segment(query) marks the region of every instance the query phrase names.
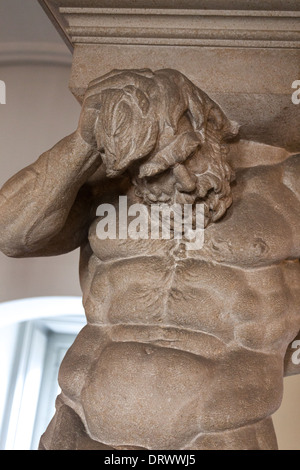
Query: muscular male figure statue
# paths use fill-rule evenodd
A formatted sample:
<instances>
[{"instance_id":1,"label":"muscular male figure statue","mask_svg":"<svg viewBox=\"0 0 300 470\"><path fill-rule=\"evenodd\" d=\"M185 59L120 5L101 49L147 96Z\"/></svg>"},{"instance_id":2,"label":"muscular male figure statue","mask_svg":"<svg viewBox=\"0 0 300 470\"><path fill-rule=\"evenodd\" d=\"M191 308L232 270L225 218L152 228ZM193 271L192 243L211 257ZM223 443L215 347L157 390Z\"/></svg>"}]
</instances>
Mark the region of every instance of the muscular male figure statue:
<instances>
[{"instance_id":1,"label":"muscular male figure statue","mask_svg":"<svg viewBox=\"0 0 300 470\"><path fill-rule=\"evenodd\" d=\"M91 83L86 94L78 129L8 181L0 192L0 248L7 256L18 257L59 255L81 246L80 276L87 322L66 355L60 368L59 381L62 392L57 400L57 411L40 442L40 449L272 449L277 447L271 416L281 404L285 359L289 345L300 332L300 183L300 156L292 156L279 163L238 169L235 176L226 160L228 143L238 132L238 126L227 119L220 107L179 72L172 70L137 70L133 71L115 71ZM204 204L205 228L203 249L189 251L179 239L98 239L96 208L103 203L113 204L118 211L119 195L127 196L128 204L141 203L149 209L153 203Z\"/></svg>"}]
</instances>

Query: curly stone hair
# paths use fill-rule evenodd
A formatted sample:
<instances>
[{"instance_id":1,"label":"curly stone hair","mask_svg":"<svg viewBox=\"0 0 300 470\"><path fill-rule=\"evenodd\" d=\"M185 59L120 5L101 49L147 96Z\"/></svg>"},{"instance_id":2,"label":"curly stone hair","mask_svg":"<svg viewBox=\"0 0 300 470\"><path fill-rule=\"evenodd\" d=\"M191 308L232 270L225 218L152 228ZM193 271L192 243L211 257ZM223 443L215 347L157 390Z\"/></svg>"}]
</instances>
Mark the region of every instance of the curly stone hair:
<instances>
[{"instance_id":1,"label":"curly stone hair","mask_svg":"<svg viewBox=\"0 0 300 470\"><path fill-rule=\"evenodd\" d=\"M238 134L238 125L227 118L219 106L180 72L170 69L164 69L153 72L148 69L142 70L115 70L91 82L85 98L91 108L94 102L99 111L95 129L98 148L101 152L107 176L111 178L122 175L132 165L138 166L138 174L134 182L146 203L153 203L153 197L147 198L147 179L183 163L188 157L204 145L206 149L205 162L205 172L197 176L205 208L206 223L218 220L232 203L230 184L234 174L226 161L226 142ZM184 116L190 122L189 129L182 130L179 124Z\"/></svg>"}]
</instances>

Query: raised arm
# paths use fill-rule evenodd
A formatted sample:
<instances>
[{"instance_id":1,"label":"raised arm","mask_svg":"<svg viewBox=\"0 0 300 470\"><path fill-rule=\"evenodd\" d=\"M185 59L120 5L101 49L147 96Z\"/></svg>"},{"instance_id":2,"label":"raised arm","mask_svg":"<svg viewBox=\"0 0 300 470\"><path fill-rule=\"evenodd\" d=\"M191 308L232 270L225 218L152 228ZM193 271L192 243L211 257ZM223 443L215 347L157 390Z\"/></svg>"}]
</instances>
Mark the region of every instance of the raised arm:
<instances>
[{"instance_id":1,"label":"raised arm","mask_svg":"<svg viewBox=\"0 0 300 470\"><path fill-rule=\"evenodd\" d=\"M88 205L91 201L88 192L88 188L85 184L89 177L94 173L101 163L101 158L96 146L94 132L98 111L84 106L77 131L63 139L50 150L41 155L36 162L22 170L10 179L2 188L0 192L0 250L8 256L17 257L35 256L57 254L69 251L80 245L86 232L86 225L89 214Z\"/></svg>"}]
</instances>

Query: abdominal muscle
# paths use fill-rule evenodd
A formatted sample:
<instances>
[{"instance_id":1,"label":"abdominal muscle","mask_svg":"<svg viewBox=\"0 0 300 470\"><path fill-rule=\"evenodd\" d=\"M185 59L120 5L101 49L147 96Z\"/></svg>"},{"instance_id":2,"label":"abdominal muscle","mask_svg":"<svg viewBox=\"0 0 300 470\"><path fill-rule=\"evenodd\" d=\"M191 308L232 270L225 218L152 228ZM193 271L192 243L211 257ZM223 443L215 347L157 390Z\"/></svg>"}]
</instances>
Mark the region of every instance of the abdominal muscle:
<instances>
[{"instance_id":1,"label":"abdominal muscle","mask_svg":"<svg viewBox=\"0 0 300 470\"><path fill-rule=\"evenodd\" d=\"M131 446L154 449L210 448L214 443L205 443L213 436L222 443L227 434L237 448L273 448L277 446L271 421L267 425L269 438L258 443L256 423L263 423L280 405L282 396L283 352L278 346L278 338L262 330L267 321L259 325L261 311L257 311L255 296L243 283L231 268L219 267L223 284L216 275L216 267L211 271L207 263L177 260L175 264L167 257L148 257L102 262L93 254L89 259L88 271L85 276L84 300L88 323L79 335L65 357L60 370L59 380L65 400L81 418L90 437L94 440L116 448ZM239 315L233 322L232 315L226 313L226 302L210 294L214 289L213 281L226 290L226 282L234 284L239 295L230 298L230 305L234 305ZM256 337L256 349L251 342L252 336ZM278 325L285 320L278 314ZM244 312L241 305L248 306Z\"/></svg>"},{"instance_id":2,"label":"abdominal muscle","mask_svg":"<svg viewBox=\"0 0 300 470\"><path fill-rule=\"evenodd\" d=\"M280 358L243 350L234 346L218 345L212 337L199 334L198 342L206 342L206 357L196 354L197 343L191 332L191 343L195 343L193 353L182 349L187 339L178 337L178 344L167 340L165 334L164 343L157 327L148 325L143 331L136 330L134 326L86 325L67 354L61 366L59 381L65 401L81 418L89 435L93 440L116 448L137 447L152 449L164 449L203 448L214 445L202 443L205 436L210 438L214 435L217 440L237 431L238 445L257 449L256 434L251 427L253 423L262 422L280 406L282 388L282 374ZM273 442L274 436L269 429L269 439ZM244 436L242 443L239 435L239 429Z\"/></svg>"}]
</instances>

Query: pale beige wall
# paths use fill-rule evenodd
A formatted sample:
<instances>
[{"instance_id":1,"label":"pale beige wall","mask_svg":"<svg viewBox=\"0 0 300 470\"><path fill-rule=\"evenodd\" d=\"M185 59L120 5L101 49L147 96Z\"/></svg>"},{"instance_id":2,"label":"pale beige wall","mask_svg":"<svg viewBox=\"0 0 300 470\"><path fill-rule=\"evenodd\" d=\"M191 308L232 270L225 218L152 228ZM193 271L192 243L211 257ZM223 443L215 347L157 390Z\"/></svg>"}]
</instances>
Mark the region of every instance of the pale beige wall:
<instances>
[{"instance_id":1,"label":"pale beige wall","mask_svg":"<svg viewBox=\"0 0 300 470\"><path fill-rule=\"evenodd\" d=\"M25 166L33 162L41 153L50 148L59 140L76 129L80 107L68 89L68 83L70 71L69 66L39 65L35 64L7 66L0 64L0 79L5 80L7 91L7 104L0 106L0 186L10 177ZM37 258L27 259L10 259L0 253L0 301L4 301L19 298L46 295L81 295L78 278L78 250L72 254L44 259Z\"/></svg>"},{"instance_id":2,"label":"pale beige wall","mask_svg":"<svg viewBox=\"0 0 300 470\"><path fill-rule=\"evenodd\" d=\"M279 449L282 450L300 450L300 375L285 378L284 385L284 398L280 409L274 414L274 423L278 441Z\"/></svg>"}]
</instances>

